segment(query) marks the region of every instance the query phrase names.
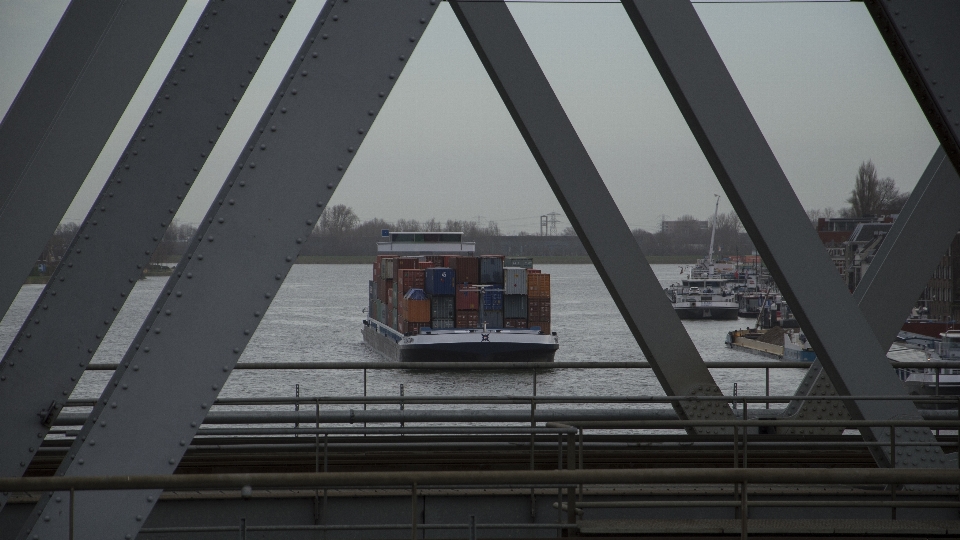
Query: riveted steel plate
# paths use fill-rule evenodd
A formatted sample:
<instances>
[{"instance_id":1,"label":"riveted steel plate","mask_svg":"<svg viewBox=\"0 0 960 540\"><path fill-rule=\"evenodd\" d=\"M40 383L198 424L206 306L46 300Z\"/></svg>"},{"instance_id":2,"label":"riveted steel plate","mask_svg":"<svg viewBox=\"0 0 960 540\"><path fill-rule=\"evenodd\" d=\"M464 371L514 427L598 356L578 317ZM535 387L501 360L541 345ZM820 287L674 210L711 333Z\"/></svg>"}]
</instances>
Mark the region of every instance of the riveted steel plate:
<instances>
[{"instance_id":1,"label":"riveted steel plate","mask_svg":"<svg viewBox=\"0 0 960 540\"><path fill-rule=\"evenodd\" d=\"M271 107L204 222L190 254L176 271L135 343L81 433L60 473L70 475L125 474L171 474L293 263L298 252L374 120L436 8L435 0L392 2L353 0L334 3L311 33L278 93L280 99ZM75 518L78 533L121 538L128 534L135 535L157 498L153 491L77 493ZM64 533L67 515L59 513L55 502L47 499L29 536Z\"/></svg>"},{"instance_id":2,"label":"riveted steel plate","mask_svg":"<svg viewBox=\"0 0 960 540\"><path fill-rule=\"evenodd\" d=\"M570 221L583 243L607 288L668 395L722 395L662 289L599 174L504 2L450 2L453 8L524 139ZM733 418L730 408L718 402L682 403L677 412L684 418L701 419Z\"/></svg>"},{"instance_id":3,"label":"riveted steel plate","mask_svg":"<svg viewBox=\"0 0 960 540\"><path fill-rule=\"evenodd\" d=\"M186 0L157 1L153 0L106 0L95 2L72 2L0 127L0 254L0 314L5 313L89 172L179 14Z\"/></svg>"},{"instance_id":4,"label":"riveted steel plate","mask_svg":"<svg viewBox=\"0 0 960 540\"><path fill-rule=\"evenodd\" d=\"M885 354L856 303L842 283L788 181L691 4L683 2L659 2L648 0L623 0L624 7L728 197L796 315L832 383L842 395L906 395L905 389L886 359ZM920 417L914 405L908 401L876 401L850 402L848 406L853 418L882 422L891 419ZM946 463L938 446L922 458L910 446L896 466L911 467L937 467ZM933 440L929 429L897 430L897 437L908 436L923 440ZM863 430L865 438L882 441L889 436L884 429ZM874 455L881 465L890 465L886 447Z\"/></svg>"},{"instance_id":5,"label":"riveted steel plate","mask_svg":"<svg viewBox=\"0 0 960 540\"><path fill-rule=\"evenodd\" d=\"M249 4L211 2L203 12L141 123L62 260L0 364L0 409L8 412L0 417L0 476L22 475L37 449L37 438L43 436L73 389L146 265L244 92L292 5L286 0L266 0Z\"/></svg>"},{"instance_id":6,"label":"riveted steel plate","mask_svg":"<svg viewBox=\"0 0 960 540\"><path fill-rule=\"evenodd\" d=\"M953 0L869 0L864 3L873 17L881 34L898 64L926 117L955 168L960 170L960 67L957 62L957 53L960 49L960 3Z\"/></svg>"}]
</instances>

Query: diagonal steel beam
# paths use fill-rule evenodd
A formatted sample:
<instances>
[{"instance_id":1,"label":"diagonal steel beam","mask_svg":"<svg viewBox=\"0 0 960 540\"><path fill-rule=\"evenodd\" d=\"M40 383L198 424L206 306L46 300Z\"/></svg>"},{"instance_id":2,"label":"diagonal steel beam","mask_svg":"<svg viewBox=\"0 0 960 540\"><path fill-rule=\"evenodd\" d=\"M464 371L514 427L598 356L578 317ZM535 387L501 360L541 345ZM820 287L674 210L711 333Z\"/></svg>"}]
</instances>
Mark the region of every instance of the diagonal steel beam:
<instances>
[{"instance_id":1,"label":"diagonal steel beam","mask_svg":"<svg viewBox=\"0 0 960 540\"><path fill-rule=\"evenodd\" d=\"M882 244L869 268L854 293L854 297L884 350L889 348L945 252L960 228L960 177L941 146L931 160L905 206Z\"/></svg>"},{"instance_id":2,"label":"diagonal steel beam","mask_svg":"<svg viewBox=\"0 0 960 540\"><path fill-rule=\"evenodd\" d=\"M292 65L289 75L199 230L188 256L181 262L81 432L58 475L171 474L292 265L304 240L315 224L437 7L435 0L385 2L378 0L330 1ZM74 523L79 537L120 538L135 536L160 492L142 491L77 493ZM69 519L56 497L67 500L65 493L43 498L20 537L65 537Z\"/></svg>"},{"instance_id":3,"label":"diagonal steel beam","mask_svg":"<svg viewBox=\"0 0 960 540\"><path fill-rule=\"evenodd\" d=\"M867 0L865 4L911 88L922 110L955 168L960 170L960 68L957 64L957 53L960 49L960 3L953 0Z\"/></svg>"},{"instance_id":4,"label":"diagonal steel beam","mask_svg":"<svg viewBox=\"0 0 960 540\"><path fill-rule=\"evenodd\" d=\"M292 5L286 0L263 0L250 4L209 2L137 130L62 260L0 363L0 434L0 477L19 476L25 471L53 420L74 388L150 258L259 65ZM0 508L6 498L0 493Z\"/></svg>"},{"instance_id":5,"label":"diagonal steel beam","mask_svg":"<svg viewBox=\"0 0 960 540\"><path fill-rule=\"evenodd\" d=\"M591 258L612 297L668 395L722 395L662 289L599 174L508 9L503 1L481 2L451 0L451 5L535 159ZM686 419L732 417L732 411L725 405L713 402L708 408L699 403L683 403L677 413Z\"/></svg>"},{"instance_id":6,"label":"diagonal steel beam","mask_svg":"<svg viewBox=\"0 0 960 540\"><path fill-rule=\"evenodd\" d=\"M184 5L185 0L105 0L96 2L74 1L68 8L38 61L0 126L0 254L0 316L6 312L44 247L85 179Z\"/></svg>"},{"instance_id":7,"label":"diagonal steel beam","mask_svg":"<svg viewBox=\"0 0 960 540\"><path fill-rule=\"evenodd\" d=\"M845 395L906 395L905 389L885 358L885 353L859 309L837 275L803 209L693 7L689 2L665 2L650 0L623 0L623 5L734 208L788 300L834 385ZM910 401L856 401L848 406L853 417L881 423L894 418L919 418L916 408ZM938 446L933 453L918 452L916 447L909 447L895 459L898 467L942 466L946 461ZM934 442L930 429L897 430L897 438L907 437ZM893 435L887 430L875 428L861 431L867 439L881 441ZM879 464L889 467L893 463L887 449L874 453Z\"/></svg>"},{"instance_id":8,"label":"diagonal steel beam","mask_svg":"<svg viewBox=\"0 0 960 540\"><path fill-rule=\"evenodd\" d=\"M942 253L960 227L960 213L954 210L960 207L960 179L941 146L934 154L901 213L854 293L854 298L883 350L888 350L925 284L935 270ZM807 400L800 402L792 402L785 411L784 417L806 418L815 416L836 419L848 417L845 403L833 400ZM798 387L797 395L819 395L827 398L838 395L818 360L812 365ZM840 430L832 428L787 428L777 433L822 434L839 434Z\"/></svg>"}]
</instances>

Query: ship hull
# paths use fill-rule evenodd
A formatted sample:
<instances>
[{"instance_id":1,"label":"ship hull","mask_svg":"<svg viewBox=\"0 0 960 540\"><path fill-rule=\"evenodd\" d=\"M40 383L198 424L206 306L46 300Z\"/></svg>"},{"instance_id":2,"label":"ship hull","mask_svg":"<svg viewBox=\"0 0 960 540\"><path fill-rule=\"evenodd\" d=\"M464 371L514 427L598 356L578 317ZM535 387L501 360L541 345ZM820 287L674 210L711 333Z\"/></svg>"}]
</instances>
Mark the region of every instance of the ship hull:
<instances>
[{"instance_id":1,"label":"ship hull","mask_svg":"<svg viewBox=\"0 0 960 540\"><path fill-rule=\"evenodd\" d=\"M681 319L694 320L710 319L715 320L736 320L739 316L737 306L720 306L698 305L692 306L688 305L684 306L679 306L675 305L674 310Z\"/></svg>"},{"instance_id":2,"label":"ship hull","mask_svg":"<svg viewBox=\"0 0 960 540\"><path fill-rule=\"evenodd\" d=\"M387 359L402 362L552 362L559 346L557 336L553 334L542 334L533 330L490 329L486 331L475 329L441 330L414 336L405 336L377 322L368 319L364 324L362 331L365 343Z\"/></svg>"}]
</instances>

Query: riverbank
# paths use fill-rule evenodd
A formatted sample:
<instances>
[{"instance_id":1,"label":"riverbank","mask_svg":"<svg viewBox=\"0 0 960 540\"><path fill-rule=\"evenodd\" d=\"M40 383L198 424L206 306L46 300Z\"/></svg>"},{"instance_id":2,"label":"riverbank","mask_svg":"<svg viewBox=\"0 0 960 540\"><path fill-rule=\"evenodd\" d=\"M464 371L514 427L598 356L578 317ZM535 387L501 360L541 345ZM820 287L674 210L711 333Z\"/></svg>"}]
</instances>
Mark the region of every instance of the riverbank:
<instances>
[{"instance_id":1,"label":"riverbank","mask_svg":"<svg viewBox=\"0 0 960 540\"><path fill-rule=\"evenodd\" d=\"M296 264L371 264L376 260L376 256L299 256ZM552 264L592 264L589 256L534 256L532 258L535 265ZM646 259L649 264L696 264L697 256L648 256Z\"/></svg>"}]
</instances>

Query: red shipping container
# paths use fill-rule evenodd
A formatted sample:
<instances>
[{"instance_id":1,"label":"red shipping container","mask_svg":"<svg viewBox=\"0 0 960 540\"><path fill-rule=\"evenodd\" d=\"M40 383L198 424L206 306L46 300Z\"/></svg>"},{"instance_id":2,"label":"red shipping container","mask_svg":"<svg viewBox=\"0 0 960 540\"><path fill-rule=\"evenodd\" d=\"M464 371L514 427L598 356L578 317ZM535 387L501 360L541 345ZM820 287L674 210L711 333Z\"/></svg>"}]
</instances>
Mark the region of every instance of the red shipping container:
<instances>
[{"instance_id":1,"label":"red shipping container","mask_svg":"<svg viewBox=\"0 0 960 540\"><path fill-rule=\"evenodd\" d=\"M430 263L434 267L440 267L444 266L444 257L439 255L429 255L425 256L420 256L419 259L421 263Z\"/></svg>"},{"instance_id":2,"label":"red shipping container","mask_svg":"<svg viewBox=\"0 0 960 540\"><path fill-rule=\"evenodd\" d=\"M527 328L527 320L520 318L508 318L504 320L504 327L507 328L523 329Z\"/></svg>"},{"instance_id":3,"label":"red shipping container","mask_svg":"<svg viewBox=\"0 0 960 540\"><path fill-rule=\"evenodd\" d=\"M419 261L419 257L400 257L398 260L398 270L409 269L416 269Z\"/></svg>"},{"instance_id":4,"label":"red shipping container","mask_svg":"<svg viewBox=\"0 0 960 540\"><path fill-rule=\"evenodd\" d=\"M530 322L539 320L541 299L529 298L528 296L527 308L528 307L528 319Z\"/></svg>"},{"instance_id":5,"label":"red shipping container","mask_svg":"<svg viewBox=\"0 0 960 540\"><path fill-rule=\"evenodd\" d=\"M442 267L455 268L457 256L453 255L445 255L441 257L443 258Z\"/></svg>"},{"instance_id":6,"label":"red shipping container","mask_svg":"<svg viewBox=\"0 0 960 540\"><path fill-rule=\"evenodd\" d=\"M479 291L475 290L467 290L458 286L455 303L457 311L477 311L479 308Z\"/></svg>"},{"instance_id":7,"label":"red shipping container","mask_svg":"<svg viewBox=\"0 0 960 540\"><path fill-rule=\"evenodd\" d=\"M425 272L421 269L401 269L399 272L399 291L402 297L412 288L420 289L424 289Z\"/></svg>"},{"instance_id":8,"label":"red shipping container","mask_svg":"<svg viewBox=\"0 0 960 540\"><path fill-rule=\"evenodd\" d=\"M418 269L424 269L431 268L435 266L433 262L429 261L422 261L418 262Z\"/></svg>"},{"instance_id":9,"label":"red shipping container","mask_svg":"<svg viewBox=\"0 0 960 540\"><path fill-rule=\"evenodd\" d=\"M480 282L479 269L479 258L474 256L457 256L455 262L455 269L457 273L457 281L460 283L469 283L476 284Z\"/></svg>"},{"instance_id":10,"label":"red shipping container","mask_svg":"<svg viewBox=\"0 0 960 540\"><path fill-rule=\"evenodd\" d=\"M479 324L479 315L477 312L457 311L455 325L456 328L477 328Z\"/></svg>"},{"instance_id":11,"label":"red shipping container","mask_svg":"<svg viewBox=\"0 0 960 540\"><path fill-rule=\"evenodd\" d=\"M419 334L421 328L428 327L431 325L428 323L421 323L405 321L401 325L400 331L405 334L415 335Z\"/></svg>"},{"instance_id":12,"label":"red shipping container","mask_svg":"<svg viewBox=\"0 0 960 540\"><path fill-rule=\"evenodd\" d=\"M542 270L538 269L527 269L528 276L530 274L540 274Z\"/></svg>"}]
</instances>

